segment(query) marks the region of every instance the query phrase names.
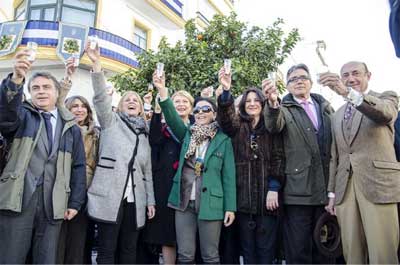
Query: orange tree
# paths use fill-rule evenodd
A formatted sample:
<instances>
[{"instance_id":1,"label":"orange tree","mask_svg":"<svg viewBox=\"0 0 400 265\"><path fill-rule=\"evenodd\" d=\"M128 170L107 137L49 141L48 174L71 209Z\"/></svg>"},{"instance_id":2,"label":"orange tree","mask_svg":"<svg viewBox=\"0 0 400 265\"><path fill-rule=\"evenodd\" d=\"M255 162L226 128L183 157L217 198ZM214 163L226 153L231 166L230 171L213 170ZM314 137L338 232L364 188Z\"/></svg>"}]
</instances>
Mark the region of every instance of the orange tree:
<instances>
[{"instance_id":1,"label":"orange tree","mask_svg":"<svg viewBox=\"0 0 400 265\"><path fill-rule=\"evenodd\" d=\"M115 75L110 79L119 91L133 90L145 95L157 62L164 62L166 75L166 84L172 91L182 89L187 90L193 95L198 95L203 88L211 85L215 87L218 83L218 71L223 64L223 58L230 58L232 62L232 76L233 82L232 91L236 96L249 86L259 86L269 71L276 71L278 67L290 53L300 38L298 30L294 28L286 34L281 27L284 23L282 19L278 19L270 26L266 28L254 27L249 28L247 24L238 21L236 13L231 13L230 16L216 15L204 31L197 29L192 19L185 24L185 42L179 41L173 46L168 44L165 37L160 41L157 52L149 50L138 55L139 69L132 69L124 73ZM283 90L283 83L278 86Z\"/></svg>"}]
</instances>

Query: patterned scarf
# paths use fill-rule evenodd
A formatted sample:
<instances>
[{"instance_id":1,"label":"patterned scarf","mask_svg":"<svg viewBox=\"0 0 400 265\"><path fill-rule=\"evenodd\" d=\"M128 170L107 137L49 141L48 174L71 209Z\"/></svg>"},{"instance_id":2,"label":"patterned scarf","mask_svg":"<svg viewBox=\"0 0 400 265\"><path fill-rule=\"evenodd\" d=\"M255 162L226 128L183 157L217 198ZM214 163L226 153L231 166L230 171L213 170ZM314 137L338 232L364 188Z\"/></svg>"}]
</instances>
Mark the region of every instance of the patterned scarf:
<instances>
[{"instance_id":1,"label":"patterned scarf","mask_svg":"<svg viewBox=\"0 0 400 265\"><path fill-rule=\"evenodd\" d=\"M143 131L147 132L147 127L146 122L142 116L130 116L123 112L118 112L118 114L122 120L123 120L128 123L129 123L130 126L138 132Z\"/></svg>"},{"instance_id":2,"label":"patterned scarf","mask_svg":"<svg viewBox=\"0 0 400 265\"><path fill-rule=\"evenodd\" d=\"M218 123L215 121L211 123L206 125L200 125L194 124L190 129L191 133L191 137L188 150L187 151L185 155L185 159L187 159L194 155L196 150L196 147L200 146L202 142L208 139L212 139L216 134L218 129Z\"/></svg>"}]
</instances>

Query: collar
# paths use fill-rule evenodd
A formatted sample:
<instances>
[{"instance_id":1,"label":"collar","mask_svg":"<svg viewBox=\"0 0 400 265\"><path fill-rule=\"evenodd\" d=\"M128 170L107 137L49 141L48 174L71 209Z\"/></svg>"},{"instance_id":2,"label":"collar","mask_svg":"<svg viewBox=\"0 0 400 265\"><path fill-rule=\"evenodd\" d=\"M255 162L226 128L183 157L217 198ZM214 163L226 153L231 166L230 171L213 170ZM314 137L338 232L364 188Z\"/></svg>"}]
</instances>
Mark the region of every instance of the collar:
<instances>
[{"instance_id":1,"label":"collar","mask_svg":"<svg viewBox=\"0 0 400 265\"><path fill-rule=\"evenodd\" d=\"M49 113L53 116L52 117L56 119L57 121L58 115L58 109L57 108L53 109L54 110L47 112ZM41 113L45 112L47 111L41 110L38 111Z\"/></svg>"},{"instance_id":2,"label":"collar","mask_svg":"<svg viewBox=\"0 0 400 265\"><path fill-rule=\"evenodd\" d=\"M302 101L303 102L305 101L302 99L300 99L296 97L293 95L293 99L299 104L301 105ZM311 96L306 100L310 105L314 105L314 103L311 97Z\"/></svg>"}]
</instances>

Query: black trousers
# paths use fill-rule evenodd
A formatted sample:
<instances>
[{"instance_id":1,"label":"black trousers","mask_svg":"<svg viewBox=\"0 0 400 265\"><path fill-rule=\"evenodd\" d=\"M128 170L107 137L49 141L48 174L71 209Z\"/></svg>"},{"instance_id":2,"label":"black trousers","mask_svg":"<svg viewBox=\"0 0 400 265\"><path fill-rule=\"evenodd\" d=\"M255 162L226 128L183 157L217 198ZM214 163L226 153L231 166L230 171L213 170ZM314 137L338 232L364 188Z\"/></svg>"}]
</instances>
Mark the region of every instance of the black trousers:
<instances>
[{"instance_id":1,"label":"black trousers","mask_svg":"<svg viewBox=\"0 0 400 265\"><path fill-rule=\"evenodd\" d=\"M128 203L125 199L122 203L117 224L113 224L101 222L98 222L98 251L97 264L136 264L137 249L137 245L139 233L136 228L136 220L135 203Z\"/></svg>"},{"instance_id":2,"label":"black trousers","mask_svg":"<svg viewBox=\"0 0 400 265\"><path fill-rule=\"evenodd\" d=\"M85 259L85 252L86 238L88 229L89 219L86 212L79 212L73 219L69 221L65 220L62 225L59 240L57 259L57 264L84 264L86 260Z\"/></svg>"},{"instance_id":3,"label":"black trousers","mask_svg":"<svg viewBox=\"0 0 400 265\"><path fill-rule=\"evenodd\" d=\"M237 212L237 220L239 228L240 242L244 260L244 264L272 264L274 260L276 252L278 231L278 217L270 215L263 216L257 215L250 216L250 214Z\"/></svg>"},{"instance_id":4,"label":"black trousers","mask_svg":"<svg viewBox=\"0 0 400 265\"><path fill-rule=\"evenodd\" d=\"M331 259L324 256L317 250L313 238L313 234L314 228L318 219L325 210L323 206L290 205L285 205L284 209L283 226L285 259L287 264L324 264L331 263Z\"/></svg>"}]
</instances>

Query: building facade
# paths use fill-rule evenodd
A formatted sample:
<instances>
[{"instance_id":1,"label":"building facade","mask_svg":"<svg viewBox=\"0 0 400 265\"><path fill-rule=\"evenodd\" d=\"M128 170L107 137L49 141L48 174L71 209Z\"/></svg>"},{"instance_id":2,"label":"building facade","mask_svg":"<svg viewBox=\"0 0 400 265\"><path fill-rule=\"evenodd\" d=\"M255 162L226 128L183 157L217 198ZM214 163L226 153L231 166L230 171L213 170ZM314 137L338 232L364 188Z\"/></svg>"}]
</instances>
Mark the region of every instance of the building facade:
<instances>
[{"instance_id":1,"label":"building facade","mask_svg":"<svg viewBox=\"0 0 400 265\"><path fill-rule=\"evenodd\" d=\"M194 18L199 28L205 28L215 14L227 15L234 9L234 1L230 0L0 0L0 23L19 20L28 20L19 49L25 49L27 41L33 41L39 44L37 56L31 72L40 70L49 71L60 79L64 73L64 63L56 54L56 49L58 38L59 21L81 25L89 27L89 35L98 35L99 43L101 50L102 64L107 77L139 66L135 56L147 49L157 50L158 44L162 36L166 36L169 43L173 44L184 38L184 26L187 20ZM91 101L93 95L90 78L89 58L82 56L78 70L74 77L72 90L70 95L78 94L86 97ZM12 69L12 62L13 54L0 58L0 77L4 78ZM114 104L118 99L118 95L114 95Z\"/></svg>"}]
</instances>

